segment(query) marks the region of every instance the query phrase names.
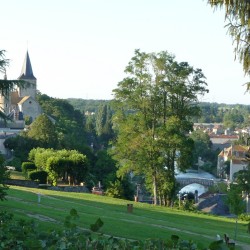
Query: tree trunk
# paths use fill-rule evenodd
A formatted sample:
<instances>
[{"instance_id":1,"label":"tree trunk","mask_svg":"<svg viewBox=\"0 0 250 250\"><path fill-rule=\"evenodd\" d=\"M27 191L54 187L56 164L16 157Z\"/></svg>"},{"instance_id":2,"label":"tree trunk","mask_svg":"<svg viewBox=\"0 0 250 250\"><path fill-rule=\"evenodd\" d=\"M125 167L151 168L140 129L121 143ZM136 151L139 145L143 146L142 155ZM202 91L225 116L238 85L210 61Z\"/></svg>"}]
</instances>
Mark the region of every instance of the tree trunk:
<instances>
[{"instance_id":1,"label":"tree trunk","mask_svg":"<svg viewBox=\"0 0 250 250\"><path fill-rule=\"evenodd\" d=\"M157 185L156 176L155 174L153 177L153 190L154 198L153 196L154 201L154 205L157 205L157 187L156 183Z\"/></svg>"}]
</instances>

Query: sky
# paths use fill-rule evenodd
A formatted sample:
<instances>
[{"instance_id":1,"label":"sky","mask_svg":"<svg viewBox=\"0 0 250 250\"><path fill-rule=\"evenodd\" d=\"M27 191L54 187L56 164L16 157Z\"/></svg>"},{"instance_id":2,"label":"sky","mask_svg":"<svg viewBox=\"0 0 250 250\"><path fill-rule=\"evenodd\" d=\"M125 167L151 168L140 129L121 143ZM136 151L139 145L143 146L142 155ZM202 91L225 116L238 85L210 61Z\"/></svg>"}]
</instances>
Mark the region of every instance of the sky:
<instances>
[{"instance_id":1,"label":"sky","mask_svg":"<svg viewBox=\"0 0 250 250\"><path fill-rule=\"evenodd\" d=\"M244 74L242 66L234 56L234 46L225 26L224 11L215 11L208 5L206 0L177 0L83 0L7 0L0 0L1 11L0 20L1 25L0 40L0 49L6 50L6 58L10 59L10 65L7 70L8 79L16 79L20 74L25 55L28 48L34 75L37 79L37 89L42 93L55 98L74 98L108 100L113 98L112 91L125 76L124 69L134 54L135 48L148 53L164 51L174 54L179 62L185 61L195 68L201 68L207 79L209 93L202 97L199 101L232 104L250 104L250 94L245 92L246 88L243 84L250 80Z\"/></svg>"}]
</instances>

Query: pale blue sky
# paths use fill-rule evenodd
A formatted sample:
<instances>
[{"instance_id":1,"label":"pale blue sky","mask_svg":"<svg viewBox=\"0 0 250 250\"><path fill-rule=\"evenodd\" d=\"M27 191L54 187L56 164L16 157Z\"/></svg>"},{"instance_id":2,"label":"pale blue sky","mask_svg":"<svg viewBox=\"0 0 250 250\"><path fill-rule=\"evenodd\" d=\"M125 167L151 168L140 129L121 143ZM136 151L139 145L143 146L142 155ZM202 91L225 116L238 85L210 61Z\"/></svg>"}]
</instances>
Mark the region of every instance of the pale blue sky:
<instances>
[{"instance_id":1,"label":"pale blue sky","mask_svg":"<svg viewBox=\"0 0 250 250\"><path fill-rule=\"evenodd\" d=\"M43 93L56 98L111 99L113 90L124 77L123 70L133 55L136 48L146 52L158 52L164 50L174 54L178 61L186 61L196 68L201 68L206 76L210 93L201 99L201 101L235 104L233 103L250 104L250 94L244 94L245 90L244 84L249 79L244 77L242 66L234 60L233 47L231 39L226 33L223 10L214 12L205 0L114 0L21 0L0 0L1 11L0 20L1 25L0 42L0 48L7 51L6 57L12 60L8 72L8 78L14 79L19 76L26 51L28 47L34 74L37 79L38 89Z\"/></svg>"}]
</instances>

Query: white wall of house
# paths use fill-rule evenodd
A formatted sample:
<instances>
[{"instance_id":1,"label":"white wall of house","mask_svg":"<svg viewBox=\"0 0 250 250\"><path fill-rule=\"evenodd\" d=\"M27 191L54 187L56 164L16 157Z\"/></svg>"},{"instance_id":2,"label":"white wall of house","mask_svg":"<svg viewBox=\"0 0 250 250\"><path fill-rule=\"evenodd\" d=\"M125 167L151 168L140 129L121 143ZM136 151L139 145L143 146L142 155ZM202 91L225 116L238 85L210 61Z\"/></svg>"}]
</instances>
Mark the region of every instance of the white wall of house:
<instances>
[{"instance_id":1,"label":"white wall of house","mask_svg":"<svg viewBox=\"0 0 250 250\"><path fill-rule=\"evenodd\" d=\"M237 172L246 168L247 164L248 163L234 164L233 163L232 159L230 162L230 173L229 180L232 181L233 181L233 175Z\"/></svg>"}]
</instances>

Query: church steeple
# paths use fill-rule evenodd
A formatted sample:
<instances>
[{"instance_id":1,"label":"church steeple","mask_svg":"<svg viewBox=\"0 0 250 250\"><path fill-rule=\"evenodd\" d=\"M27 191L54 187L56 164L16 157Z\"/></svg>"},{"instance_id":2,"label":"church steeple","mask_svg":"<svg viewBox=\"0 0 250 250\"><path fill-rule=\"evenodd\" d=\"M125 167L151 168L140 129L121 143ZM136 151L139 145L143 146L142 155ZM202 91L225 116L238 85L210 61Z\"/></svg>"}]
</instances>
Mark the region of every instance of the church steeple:
<instances>
[{"instance_id":1,"label":"church steeple","mask_svg":"<svg viewBox=\"0 0 250 250\"><path fill-rule=\"evenodd\" d=\"M23 80L26 82L31 83L27 86L21 86L17 88L19 96L21 97L30 96L34 99L36 99L37 83L37 81L33 73L33 72L32 68L28 51L27 50L26 54L22 68L21 74L18 78L18 80Z\"/></svg>"},{"instance_id":2,"label":"church steeple","mask_svg":"<svg viewBox=\"0 0 250 250\"><path fill-rule=\"evenodd\" d=\"M17 78L21 80L21 79L24 80L28 79L32 80L36 80L35 75L34 77L33 72L30 59L28 51L27 50L26 54L22 68L20 76Z\"/></svg>"}]
</instances>

